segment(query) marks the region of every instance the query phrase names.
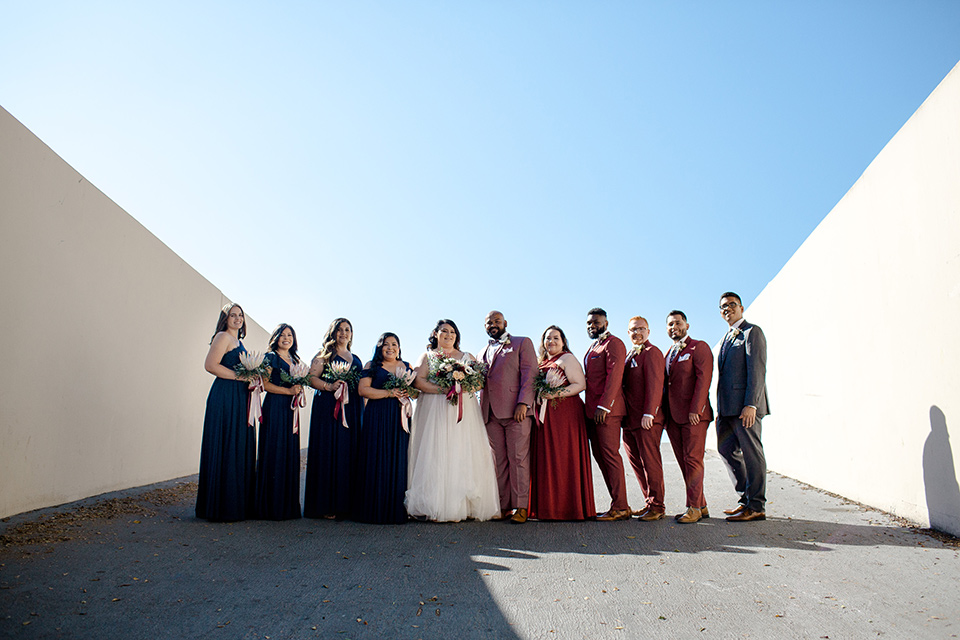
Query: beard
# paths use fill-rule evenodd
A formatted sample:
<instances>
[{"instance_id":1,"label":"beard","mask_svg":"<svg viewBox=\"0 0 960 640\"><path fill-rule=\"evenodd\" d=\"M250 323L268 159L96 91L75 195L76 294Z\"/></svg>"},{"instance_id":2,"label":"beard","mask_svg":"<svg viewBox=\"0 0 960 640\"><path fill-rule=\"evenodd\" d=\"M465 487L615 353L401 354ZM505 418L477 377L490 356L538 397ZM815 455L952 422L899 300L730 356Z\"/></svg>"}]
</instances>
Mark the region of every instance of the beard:
<instances>
[{"instance_id":1,"label":"beard","mask_svg":"<svg viewBox=\"0 0 960 640\"><path fill-rule=\"evenodd\" d=\"M494 326L487 329L487 333L492 339L499 340L502 335L504 334L506 329L504 328Z\"/></svg>"}]
</instances>

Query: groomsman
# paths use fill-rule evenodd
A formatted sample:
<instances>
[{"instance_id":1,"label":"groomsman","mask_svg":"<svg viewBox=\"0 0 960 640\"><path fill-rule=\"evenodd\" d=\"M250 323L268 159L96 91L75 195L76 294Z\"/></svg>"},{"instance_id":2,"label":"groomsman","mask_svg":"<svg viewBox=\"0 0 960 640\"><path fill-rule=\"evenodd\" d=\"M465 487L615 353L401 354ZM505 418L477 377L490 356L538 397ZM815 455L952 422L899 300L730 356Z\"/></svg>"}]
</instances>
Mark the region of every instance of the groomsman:
<instances>
[{"instance_id":1,"label":"groomsman","mask_svg":"<svg viewBox=\"0 0 960 640\"><path fill-rule=\"evenodd\" d=\"M648 341L650 332L647 320L636 315L628 322L628 331L633 347L627 354L623 378L623 391L626 408L626 415L623 421L623 440L630 463L639 482L646 501L644 508L636 513L641 521L654 521L662 519L665 513L663 471L660 450L660 444L664 427L664 417L661 407L664 386L665 360L661 350Z\"/></svg>"},{"instance_id":2,"label":"groomsman","mask_svg":"<svg viewBox=\"0 0 960 640\"><path fill-rule=\"evenodd\" d=\"M686 512L675 516L676 521L684 524L698 522L701 518L709 516L703 492L704 466L704 454L707 428L713 419L713 413L708 396L713 370L712 352L706 342L695 340L688 336L689 325L686 316L682 311L674 310L667 315L667 334L674 342L666 356L666 386L664 392L664 405L667 418L667 433L680 466L686 487Z\"/></svg>"},{"instance_id":3,"label":"groomsman","mask_svg":"<svg viewBox=\"0 0 960 640\"><path fill-rule=\"evenodd\" d=\"M742 301L736 293L726 292L720 298L720 312L730 328L722 343L718 360L718 386L717 390L718 410L717 428L718 450L728 466L735 481L735 489L740 496L739 507L725 511L730 521L765 520L765 486L766 466L761 437L761 418L769 414L765 381L766 361L766 341L761 328L746 321L743 317Z\"/></svg>"},{"instance_id":4,"label":"groomsman","mask_svg":"<svg viewBox=\"0 0 960 640\"><path fill-rule=\"evenodd\" d=\"M609 333L606 311L595 307L587 313L587 335L594 340L584 357L584 367L586 379L585 402L588 435L594 457L598 464L611 497L611 506L607 511L597 516L598 521L630 520L632 513L627 501L623 461L619 451L621 438L621 422L625 412L622 388L622 380L626 350L621 340Z\"/></svg>"},{"instance_id":5,"label":"groomsman","mask_svg":"<svg viewBox=\"0 0 960 640\"><path fill-rule=\"evenodd\" d=\"M511 522L521 524L526 522L528 515L530 482L529 461L535 382L538 366L533 343L528 337L512 336L506 332L507 323L501 311L490 311L485 318L485 329L490 339L479 356L489 366L486 383L480 394L481 411L495 460L501 510L500 519L510 517L513 510Z\"/></svg>"}]
</instances>

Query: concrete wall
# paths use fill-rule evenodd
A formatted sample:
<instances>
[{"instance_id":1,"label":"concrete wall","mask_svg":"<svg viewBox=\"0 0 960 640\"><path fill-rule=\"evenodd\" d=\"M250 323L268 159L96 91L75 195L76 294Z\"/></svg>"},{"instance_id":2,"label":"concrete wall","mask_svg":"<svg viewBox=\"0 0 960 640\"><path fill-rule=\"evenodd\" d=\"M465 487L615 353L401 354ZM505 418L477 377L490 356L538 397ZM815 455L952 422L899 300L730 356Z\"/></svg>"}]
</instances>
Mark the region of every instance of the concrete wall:
<instances>
[{"instance_id":1,"label":"concrete wall","mask_svg":"<svg viewBox=\"0 0 960 640\"><path fill-rule=\"evenodd\" d=\"M765 422L764 439L770 468L816 486L960 536L960 491L956 474L960 463L960 282L960 68L958 64L903 127L746 312L746 318L763 326L769 342L769 385L773 415Z\"/></svg>"},{"instance_id":2,"label":"concrete wall","mask_svg":"<svg viewBox=\"0 0 960 640\"><path fill-rule=\"evenodd\" d=\"M197 472L205 399L213 380L202 365L220 309L229 299L130 216L76 172L7 112L0 108L0 362L0 517L107 492L191 474ZM268 334L251 319L248 307L248 348L263 350Z\"/></svg>"}]
</instances>

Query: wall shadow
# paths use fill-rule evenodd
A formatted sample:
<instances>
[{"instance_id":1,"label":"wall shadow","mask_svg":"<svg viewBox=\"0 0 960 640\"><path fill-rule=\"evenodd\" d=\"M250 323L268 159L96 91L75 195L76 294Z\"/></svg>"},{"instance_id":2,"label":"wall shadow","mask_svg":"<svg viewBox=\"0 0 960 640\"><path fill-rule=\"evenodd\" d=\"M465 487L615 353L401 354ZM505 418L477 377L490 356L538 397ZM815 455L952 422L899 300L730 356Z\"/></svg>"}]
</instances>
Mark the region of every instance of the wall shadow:
<instances>
[{"instance_id":1,"label":"wall shadow","mask_svg":"<svg viewBox=\"0 0 960 640\"><path fill-rule=\"evenodd\" d=\"M930 409L930 418L931 430L924 444L922 459L924 487L930 527L956 536L960 535L960 490L945 415L938 406L934 405Z\"/></svg>"}]
</instances>

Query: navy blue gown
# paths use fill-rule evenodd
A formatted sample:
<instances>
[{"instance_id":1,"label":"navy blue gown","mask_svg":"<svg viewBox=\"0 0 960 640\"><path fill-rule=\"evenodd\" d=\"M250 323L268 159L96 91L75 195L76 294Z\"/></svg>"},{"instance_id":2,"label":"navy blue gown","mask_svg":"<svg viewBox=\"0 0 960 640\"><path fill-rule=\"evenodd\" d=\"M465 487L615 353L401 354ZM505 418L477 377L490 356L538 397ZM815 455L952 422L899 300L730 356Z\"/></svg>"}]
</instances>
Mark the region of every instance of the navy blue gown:
<instances>
[{"instance_id":1,"label":"navy blue gown","mask_svg":"<svg viewBox=\"0 0 960 640\"><path fill-rule=\"evenodd\" d=\"M263 402L261 424L259 432L255 509L258 519L283 520L301 517L300 502L300 443L299 432L293 433L294 411L290 408L294 396L267 393ZM272 368L270 379L271 384L287 388L293 386L281 380L281 369L289 373L290 366L276 353L270 352L265 356Z\"/></svg>"},{"instance_id":2,"label":"navy blue gown","mask_svg":"<svg viewBox=\"0 0 960 640\"><path fill-rule=\"evenodd\" d=\"M334 418L334 410L336 403L333 392L318 390L314 396L311 415L304 503L304 516L309 518L336 517L343 518L349 515L353 498L357 443L361 429L363 409L363 398L358 395L356 388L350 388L349 393L349 403L345 406L348 428L343 427L342 418ZM363 368L360 359L354 355L351 367L359 372ZM346 362L338 354L333 361Z\"/></svg>"},{"instance_id":3,"label":"navy blue gown","mask_svg":"<svg viewBox=\"0 0 960 640\"><path fill-rule=\"evenodd\" d=\"M352 516L354 520L370 523L398 524L408 521L404 501L407 484L409 434L403 430L401 423L401 405L396 398L368 399L364 410L363 423L358 444L356 490ZM371 377L371 387L382 390L390 374L381 367L371 370L363 370L362 377Z\"/></svg>"},{"instance_id":4,"label":"navy blue gown","mask_svg":"<svg viewBox=\"0 0 960 640\"><path fill-rule=\"evenodd\" d=\"M238 521L252 516L255 485L255 468L256 446L255 430L247 424L249 393L246 381L222 379L218 377L214 381L207 399L201 445L196 517L215 521ZM225 354L219 363L232 370L239 362L239 356L245 350L242 344Z\"/></svg>"}]
</instances>

